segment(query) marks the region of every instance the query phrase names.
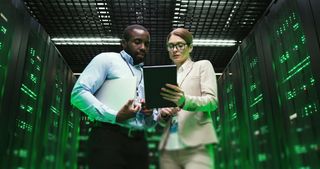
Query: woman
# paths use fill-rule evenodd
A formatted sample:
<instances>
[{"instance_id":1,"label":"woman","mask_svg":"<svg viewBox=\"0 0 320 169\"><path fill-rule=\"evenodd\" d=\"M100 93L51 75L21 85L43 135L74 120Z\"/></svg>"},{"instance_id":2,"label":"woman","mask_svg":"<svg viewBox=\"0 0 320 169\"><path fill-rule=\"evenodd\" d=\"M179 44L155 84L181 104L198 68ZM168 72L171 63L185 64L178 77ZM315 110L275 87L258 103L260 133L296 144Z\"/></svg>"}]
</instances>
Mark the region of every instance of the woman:
<instances>
[{"instance_id":1,"label":"woman","mask_svg":"<svg viewBox=\"0 0 320 169\"><path fill-rule=\"evenodd\" d=\"M167 48L170 58L177 67L177 78L178 86L174 85L168 84L162 90L161 94L164 99L174 102L177 106L176 108L163 108L160 110L159 123L165 125L165 129L159 145L160 153L160 169L214 169L213 145L218 142L211 117L211 112L215 110L218 106L217 97L217 89L215 73L212 65L209 61L205 60L193 62L190 57L193 47L192 43L193 39L192 34L186 29L182 28L178 28L169 33L167 40Z\"/></svg>"}]
</instances>

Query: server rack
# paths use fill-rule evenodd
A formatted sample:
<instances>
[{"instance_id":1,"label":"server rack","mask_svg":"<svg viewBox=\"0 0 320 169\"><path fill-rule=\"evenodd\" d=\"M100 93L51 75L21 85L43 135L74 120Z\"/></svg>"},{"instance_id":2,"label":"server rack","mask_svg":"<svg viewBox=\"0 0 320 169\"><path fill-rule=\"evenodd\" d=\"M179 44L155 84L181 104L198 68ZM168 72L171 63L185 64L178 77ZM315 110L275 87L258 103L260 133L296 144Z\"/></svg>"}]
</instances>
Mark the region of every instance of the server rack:
<instances>
[{"instance_id":1,"label":"server rack","mask_svg":"<svg viewBox=\"0 0 320 169\"><path fill-rule=\"evenodd\" d=\"M243 69L241 67L240 57L240 53L236 52L231 61L228 65L223 74L218 80L219 112L218 110L219 115L216 111L214 118L218 118L218 120L214 120L217 131L219 138L219 143L215 149L215 166L218 168L250 168L252 159L251 153L248 146L251 145L249 139L248 120L245 113L242 108L243 106L241 102L241 80L240 78L243 73ZM220 123L215 123L218 121Z\"/></svg>"},{"instance_id":2,"label":"server rack","mask_svg":"<svg viewBox=\"0 0 320 169\"><path fill-rule=\"evenodd\" d=\"M236 111L242 111L248 120L249 128L248 142L251 147L242 147L240 151L249 149L250 162L245 168L281 168L285 169L292 168L320 168L319 155L320 138L319 125L318 121L320 120L319 109L320 91L319 86L319 66L320 62L319 57L319 13L315 12L319 10L319 2L312 0L308 1L296 0L283 0L281 1L275 1L248 37L246 37L237 52L239 53L241 59L233 59L229 64L237 64L234 62L240 62L241 68L238 70L243 73L236 75L241 81L241 87L235 90L235 99L241 98L238 103L244 107L238 106ZM228 84L220 81L229 81L225 79L219 79L219 85L220 103L220 115L228 117L224 113L231 114L231 110L228 106L230 101L222 92L226 93ZM238 168L233 165L226 165L227 161L234 161L234 157L229 155L237 153L235 149L224 149L222 153L224 158L222 161L218 161L225 168ZM226 133L222 132L218 135L223 138L222 147L228 142L236 141L229 132ZM221 118L222 127L230 127L228 119ZM230 69L228 66L222 77L229 76ZM241 89L241 95L236 91ZM233 57L240 57L236 55Z\"/></svg>"},{"instance_id":3,"label":"server rack","mask_svg":"<svg viewBox=\"0 0 320 169\"><path fill-rule=\"evenodd\" d=\"M76 80L73 74L51 41L48 35L42 28L27 12L22 2L18 0L1 2L0 14L0 52L1 56L0 63L0 73L1 77L0 88L1 93L0 98L1 141L0 158L0 168L23 168L27 169L40 168L76 168L77 164L78 133L79 123L79 111L74 108L70 105L70 95L71 89Z\"/></svg>"},{"instance_id":4,"label":"server rack","mask_svg":"<svg viewBox=\"0 0 320 169\"><path fill-rule=\"evenodd\" d=\"M287 168L317 168L320 166L318 153L319 141L319 134L316 129L318 125L315 121L319 120L319 113L317 113L319 108L319 91L317 87L318 82L316 79L316 69L311 66L315 64L320 65L313 62L312 58L320 56L314 55L308 45L311 41L311 37L307 36L308 29L314 29L314 27L306 29L305 25L302 24L302 20L306 19L300 14L302 10L299 10L297 1L279 1L266 18L266 23L264 32L261 36L270 38L262 42L265 49L265 57L271 58L272 65L269 66L269 69L273 74L274 83L271 83L271 86L275 86L277 93L274 97L278 99L278 110L284 120L283 125L277 127L284 127L287 132L283 133L285 149L284 155L288 158ZM302 9L308 7L300 5Z\"/></svg>"}]
</instances>

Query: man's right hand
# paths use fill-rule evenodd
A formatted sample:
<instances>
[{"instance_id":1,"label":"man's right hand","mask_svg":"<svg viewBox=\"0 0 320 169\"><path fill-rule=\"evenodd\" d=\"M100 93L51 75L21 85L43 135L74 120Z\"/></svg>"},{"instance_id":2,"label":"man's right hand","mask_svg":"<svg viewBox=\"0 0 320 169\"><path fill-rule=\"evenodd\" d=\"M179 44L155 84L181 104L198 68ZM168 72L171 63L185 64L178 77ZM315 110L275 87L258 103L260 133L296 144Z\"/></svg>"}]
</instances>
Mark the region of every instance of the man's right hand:
<instances>
[{"instance_id":1,"label":"man's right hand","mask_svg":"<svg viewBox=\"0 0 320 169\"><path fill-rule=\"evenodd\" d=\"M133 104L134 100L128 100L128 101L119 111L116 117L116 122L122 122L131 118L135 117L136 113L142 108L140 107L142 106Z\"/></svg>"}]
</instances>

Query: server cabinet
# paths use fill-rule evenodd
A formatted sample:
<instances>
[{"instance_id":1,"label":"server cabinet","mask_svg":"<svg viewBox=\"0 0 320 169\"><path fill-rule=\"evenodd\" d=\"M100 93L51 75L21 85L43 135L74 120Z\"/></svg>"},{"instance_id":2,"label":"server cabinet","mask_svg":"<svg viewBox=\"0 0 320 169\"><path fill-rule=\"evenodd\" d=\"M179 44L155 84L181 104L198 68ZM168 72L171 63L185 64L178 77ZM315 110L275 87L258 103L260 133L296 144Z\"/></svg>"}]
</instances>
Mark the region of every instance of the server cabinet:
<instances>
[{"instance_id":1,"label":"server cabinet","mask_svg":"<svg viewBox=\"0 0 320 169\"><path fill-rule=\"evenodd\" d=\"M4 94L5 87L5 83L7 79L7 74L9 61L11 56L10 51L10 49L12 45L12 39L14 32L12 25L13 26L15 22L13 19L12 12L8 11L10 5L4 4L0 6L0 14L1 12L0 19L0 110L2 106L2 101Z\"/></svg>"},{"instance_id":2,"label":"server cabinet","mask_svg":"<svg viewBox=\"0 0 320 169\"><path fill-rule=\"evenodd\" d=\"M21 52L19 57L24 58L23 64L19 67L21 72L23 73L21 79L15 82L19 85L18 97L13 99L17 100L17 104L12 106L11 111L15 113L10 117L14 117L14 123L10 142L9 151L8 168L17 168L21 167L25 168L32 167L32 162L34 155L33 147L36 142L35 138L40 126L37 125L41 117L41 112L43 97L43 87L44 83L43 78L43 64L45 61L45 53L46 47L45 45L46 37L36 23L30 21L31 25L25 25L31 27L30 32L26 32L28 35L27 48L25 49L21 48Z\"/></svg>"},{"instance_id":3,"label":"server cabinet","mask_svg":"<svg viewBox=\"0 0 320 169\"><path fill-rule=\"evenodd\" d=\"M242 90L241 99L244 106L243 113L244 111L248 119L251 144L250 149L251 154L253 154L252 168L258 169L277 168L282 168L280 164L279 149L277 135L277 130L273 119L275 118L272 106L273 105L271 96L269 95L268 84L268 78L265 73L264 64L262 61L263 55L257 50L261 48L257 44L257 39L261 39L256 37L255 30L253 30L251 34L244 40L240 47L240 51L243 73L242 78Z\"/></svg>"},{"instance_id":4,"label":"server cabinet","mask_svg":"<svg viewBox=\"0 0 320 169\"><path fill-rule=\"evenodd\" d=\"M74 84L76 80L66 63L63 63L66 73L64 77L66 77L65 85L65 91L63 91L64 95L63 96L64 100L63 109L64 118L63 122L61 122L63 125L61 135L61 140L62 144L60 144L60 149L61 153L57 155L60 159L61 162L59 164L57 168L74 169L76 169L77 163L78 143L78 139L80 120L80 112L76 108L71 105L70 100L71 92L73 85ZM60 56L60 60L64 61L61 55Z\"/></svg>"},{"instance_id":5,"label":"server cabinet","mask_svg":"<svg viewBox=\"0 0 320 169\"><path fill-rule=\"evenodd\" d=\"M297 1L288 1L279 1L271 8L269 14L265 17L264 25L261 36L265 57L269 58L270 62L268 66L268 71L272 72L273 80L269 80L269 86L275 86L276 94L272 97L277 100L278 112L279 116L282 116L282 125L277 126L277 128L285 128L279 137L282 137L283 143L285 150L281 155L287 158L286 168L320 168L319 153L318 147L320 143L319 138L319 112L319 91L317 87L319 84L315 77L316 73L312 65L320 65L312 63L313 57L320 57L313 54L308 46L310 37L306 36L306 30L301 21L303 19L299 13ZM300 6L301 9L307 6Z\"/></svg>"},{"instance_id":6,"label":"server cabinet","mask_svg":"<svg viewBox=\"0 0 320 169\"><path fill-rule=\"evenodd\" d=\"M0 132L1 136L0 143L0 169L2 166L5 154L6 147L8 146L9 132L8 128L9 124L9 111L7 106L10 102L8 101L12 93L10 93L11 87L13 86L12 82L14 78L13 76L9 76L9 74L13 74L15 69L15 65L11 62L16 59L17 52L16 52L19 48L20 42L19 37L21 30L14 27L17 22L22 24L22 21L18 19L15 19L16 15L15 11L9 10L12 6L11 4L3 3L1 1L0 11L1 15L0 16Z\"/></svg>"},{"instance_id":7,"label":"server cabinet","mask_svg":"<svg viewBox=\"0 0 320 169\"><path fill-rule=\"evenodd\" d=\"M241 147L240 152L249 149L248 154L250 163L243 168L281 168L285 169L306 168L319 168L320 124L319 104L320 88L319 82L320 77L319 30L319 2L315 0L306 1L300 0L277 0L272 5L249 36L245 38L238 51L240 59L240 74L231 74L240 77L232 77L236 79L241 79L241 87L234 90L235 98L240 98L235 111L242 112L247 116L249 133L248 138L249 147ZM235 149L225 148L229 141L237 141L229 131L230 122L227 114L231 112L230 101L226 94L219 92L220 106L221 134L220 132L222 151L220 155L224 158L219 161L220 168L235 168L235 165L227 164L235 161L234 154L238 153ZM226 77L218 80L219 91L228 92L230 80ZM230 66L228 66L221 77L230 76ZM238 60L233 58L229 65L235 64ZM241 91L240 95L237 90Z\"/></svg>"},{"instance_id":8,"label":"server cabinet","mask_svg":"<svg viewBox=\"0 0 320 169\"><path fill-rule=\"evenodd\" d=\"M1 124L0 168L23 168L27 169L42 168L76 168L77 164L77 148L79 121L79 112L70 105L70 93L75 81L75 78L66 63L60 55L47 34L37 22L29 16L24 7L23 3L18 0L12 0L0 5L1 12L0 19L1 28L0 39L0 52L1 56L0 61L0 73L1 77L0 118Z\"/></svg>"},{"instance_id":9,"label":"server cabinet","mask_svg":"<svg viewBox=\"0 0 320 169\"><path fill-rule=\"evenodd\" d=\"M252 156L250 154L248 146L250 143L248 127L248 120L245 112L241 111L243 110L241 100L241 79L240 79L242 72L240 58L238 51L233 57L232 60L227 67L224 72L222 76L218 80L219 94L219 114L216 118L218 117L220 122L220 126L217 126L217 132L219 139L219 144L217 145L215 157L216 165L217 168L230 168L234 169L249 168L251 167Z\"/></svg>"},{"instance_id":10,"label":"server cabinet","mask_svg":"<svg viewBox=\"0 0 320 169\"><path fill-rule=\"evenodd\" d=\"M216 130L219 141L219 143L216 147L215 156L214 154L215 162L215 167L223 169L228 168L228 161L232 161L228 159L228 149L227 151L228 145L228 137L226 129L226 115L229 111L229 107L233 108L237 108L235 104L235 96L233 88L235 86L231 78L230 73L231 75L230 71L227 66L223 73L217 81L218 87L219 110L217 113L216 111L214 116L217 120L214 121L218 121L221 123L215 123Z\"/></svg>"}]
</instances>

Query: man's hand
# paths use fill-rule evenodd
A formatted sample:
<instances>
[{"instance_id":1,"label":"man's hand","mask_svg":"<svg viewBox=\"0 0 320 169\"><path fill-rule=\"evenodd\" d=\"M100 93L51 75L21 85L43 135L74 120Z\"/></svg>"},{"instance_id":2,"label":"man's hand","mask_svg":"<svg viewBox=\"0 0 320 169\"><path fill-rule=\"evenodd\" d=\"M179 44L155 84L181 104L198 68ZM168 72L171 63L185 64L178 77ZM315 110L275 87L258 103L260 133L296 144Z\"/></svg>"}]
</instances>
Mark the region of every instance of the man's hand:
<instances>
[{"instance_id":1,"label":"man's hand","mask_svg":"<svg viewBox=\"0 0 320 169\"><path fill-rule=\"evenodd\" d=\"M128 101L119 111L116 117L116 122L122 122L131 118L135 117L137 111L138 112L141 108L141 106L139 105L133 104L134 100L132 99L130 100L128 100Z\"/></svg>"}]
</instances>

